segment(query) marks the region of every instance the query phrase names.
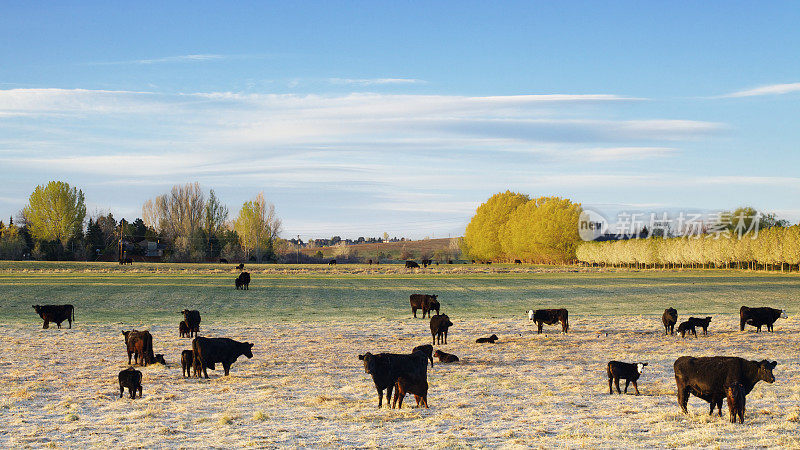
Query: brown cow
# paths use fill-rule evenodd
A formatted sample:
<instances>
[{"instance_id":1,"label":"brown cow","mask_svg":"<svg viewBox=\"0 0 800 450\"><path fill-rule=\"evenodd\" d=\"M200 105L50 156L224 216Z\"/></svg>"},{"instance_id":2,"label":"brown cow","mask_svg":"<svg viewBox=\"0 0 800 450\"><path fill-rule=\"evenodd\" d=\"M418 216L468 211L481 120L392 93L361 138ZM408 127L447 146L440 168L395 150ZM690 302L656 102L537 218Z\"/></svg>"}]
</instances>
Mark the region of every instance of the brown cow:
<instances>
[{"instance_id":1,"label":"brown cow","mask_svg":"<svg viewBox=\"0 0 800 450\"><path fill-rule=\"evenodd\" d=\"M413 317L416 318L417 309L422 309L422 318L425 318L426 314L431 317L430 311L435 310L438 315L441 308L440 304L437 299L439 295L417 294L410 294L410 301Z\"/></svg>"},{"instance_id":2,"label":"brown cow","mask_svg":"<svg viewBox=\"0 0 800 450\"><path fill-rule=\"evenodd\" d=\"M132 330L130 331L121 331L125 338L126 346L129 359L128 364L131 364L131 356L135 355L134 362L139 365L144 366L156 362L156 358L153 353L152 336L147 330L142 331Z\"/></svg>"}]
</instances>

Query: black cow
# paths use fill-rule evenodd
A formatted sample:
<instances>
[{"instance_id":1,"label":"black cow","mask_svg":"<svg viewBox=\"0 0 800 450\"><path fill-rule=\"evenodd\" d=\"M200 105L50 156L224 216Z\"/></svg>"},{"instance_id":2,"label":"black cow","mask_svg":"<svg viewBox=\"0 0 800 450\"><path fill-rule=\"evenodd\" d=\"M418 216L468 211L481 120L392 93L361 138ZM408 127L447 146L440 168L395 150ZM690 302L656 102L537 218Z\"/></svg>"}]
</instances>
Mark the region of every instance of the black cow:
<instances>
[{"instance_id":1,"label":"black cow","mask_svg":"<svg viewBox=\"0 0 800 450\"><path fill-rule=\"evenodd\" d=\"M758 361L752 361L737 357L701 357L681 356L674 362L674 370L677 387L677 396L678 402L683 412L688 414L687 406L690 393L710 403L710 415L716 406L721 417L722 400L726 398L726 388L737 383L741 383L743 395L748 395L758 381L773 383L775 379L772 371L778 363L766 360Z\"/></svg>"},{"instance_id":2,"label":"black cow","mask_svg":"<svg viewBox=\"0 0 800 450\"><path fill-rule=\"evenodd\" d=\"M219 263L223 264L227 264L228 262L229 261L225 258L219 258Z\"/></svg>"},{"instance_id":3,"label":"black cow","mask_svg":"<svg viewBox=\"0 0 800 450\"><path fill-rule=\"evenodd\" d=\"M428 344L424 344L416 347L412 350L412 354L418 352L420 352L424 354L429 361L430 359L431 367L433 367L433 346Z\"/></svg>"},{"instance_id":4,"label":"black cow","mask_svg":"<svg viewBox=\"0 0 800 450\"><path fill-rule=\"evenodd\" d=\"M756 332L760 332L763 325L767 325L767 331L773 332L773 323L779 318L788 318L786 311L767 307L750 308L743 305L740 309L740 331L744 331L745 323L756 327Z\"/></svg>"},{"instance_id":5,"label":"black cow","mask_svg":"<svg viewBox=\"0 0 800 450\"><path fill-rule=\"evenodd\" d=\"M201 320L201 316L198 310L190 310L186 309L180 312L184 315L184 321L189 329L189 337L192 337L192 333L196 337L198 334Z\"/></svg>"},{"instance_id":6,"label":"black cow","mask_svg":"<svg viewBox=\"0 0 800 450\"><path fill-rule=\"evenodd\" d=\"M195 362L194 353L192 350L183 350L181 356L181 363L184 377L192 377L191 370L194 369L194 377L201 377L201 370Z\"/></svg>"},{"instance_id":7,"label":"black cow","mask_svg":"<svg viewBox=\"0 0 800 450\"><path fill-rule=\"evenodd\" d=\"M254 344L245 342L240 342L227 338L214 338L196 337L192 343L192 348L195 360L194 365L202 368L203 375L208 379L207 368L214 370L213 364L220 362L223 366L225 376L229 375L231 364L237 360L239 356L244 355L249 359L253 357L252 348Z\"/></svg>"},{"instance_id":8,"label":"black cow","mask_svg":"<svg viewBox=\"0 0 800 450\"><path fill-rule=\"evenodd\" d=\"M687 333L693 334L696 338L697 336L696 330L695 328L692 324L692 323L688 321L684 321L679 325L678 329L678 333L680 333L681 337L684 338Z\"/></svg>"},{"instance_id":9,"label":"black cow","mask_svg":"<svg viewBox=\"0 0 800 450\"><path fill-rule=\"evenodd\" d=\"M712 318L711 316L707 316L706 318L701 318L690 317L687 322L691 323L692 328L700 327L703 331L703 335L707 335L707 329L709 325ZM696 337L696 331L695 334Z\"/></svg>"},{"instance_id":10,"label":"black cow","mask_svg":"<svg viewBox=\"0 0 800 450\"><path fill-rule=\"evenodd\" d=\"M673 308L666 308L662 316L662 322L665 328L665 335L674 335L674 328L677 322L678 317L677 310Z\"/></svg>"},{"instance_id":11,"label":"black cow","mask_svg":"<svg viewBox=\"0 0 800 450\"><path fill-rule=\"evenodd\" d=\"M612 380L618 393L621 394L619 383L619 379L625 379L626 383L625 384L624 392L627 393L628 386L632 382L636 392L636 396L640 395L638 388L637 382L642 372L644 367L648 365L647 363L628 363L617 361L610 361L607 365L607 370L609 389L609 394L613 394L612 385Z\"/></svg>"},{"instance_id":12,"label":"black cow","mask_svg":"<svg viewBox=\"0 0 800 450\"><path fill-rule=\"evenodd\" d=\"M493 334L489 337L483 337L476 339L476 343L492 343L492 344L499 339L497 335Z\"/></svg>"},{"instance_id":13,"label":"black cow","mask_svg":"<svg viewBox=\"0 0 800 450\"><path fill-rule=\"evenodd\" d=\"M377 392L379 396L378 408L382 406L383 391L386 390L387 406L390 406L392 389L399 378L403 377L413 382L427 381L427 360L423 352L417 352L407 355L386 353L374 354L368 352L357 357L363 361L365 373L369 373L372 377Z\"/></svg>"},{"instance_id":14,"label":"black cow","mask_svg":"<svg viewBox=\"0 0 800 450\"><path fill-rule=\"evenodd\" d=\"M426 314L431 317L430 311L435 310L437 314L439 314L440 308L440 304L437 299L439 295L417 294L410 294L410 304L414 318L417 318L416 313L418 309L422 309L422 318L425 318Z\"/></svg>"},{"instance_id":15,"label":"black cow","mask_svg":"<svg viewBox=\"0 0 800 450\"><path fill-rule=\"evenodd\" d=\"M335 259L333 259L328 262L329 267L330 266L338 264L337 263Z\"/></svg>"},{"instance_id":16,"label":"black cow","mask_svg":"<svg viewBox=\"0 0 800 450\"><path fill-rule=\"evenodd\" d=\"M190 333L190 329L185 320L180 322L179 327L179 337L183 338L184 337L191 337Z\"/></svg>"},{"instance_id":17,"label":"black cow","mask_svg":"<svg viewBox=\"0 0 800 450\"><path fill-rule=\"evenodd\" d=\"M118 376L120 391L120 398L123 398L124 389L128 388L131 399L135 399L137 390L139 393L139 397L142 398L142 387L141 383L142 377L142 373L134 368L130 367L127 369L120 371Z\"/></svg>"},{"instance_id":18,"label":"black cow","mask_svg":"<svg viewBox=\"0 0 800 450\"><path fill-rule=\"evenodd\" d=\"M422 259L421 262L424 268L432 264L432 260L428 259Z\"/></svg>"},{"instance_id":19,"label":"black cow","mask_svg":"<svg viewBox=\"0 0 800 450\"><path fill-rule=\"evenodd\" d=\"M459 359L456 355L447 353L440 350L436 350L434 354L434 356L438 358L441 364L442 363L450 363L457 362L460 360Z\"/></svg>"},{"instance_id":20,"label":"black cow","mask_svg":"<svg viewBox=\"0 0 800 450\"><path fill-rule=\"evenodd\" d=\"M518 259L517 259L513 262L518 265L522 264L522 261Z\"/></svg>"},{"instance_id":21,"label":"black cow","mask_svg":"<svg viewBox=\"0 0 800 450\"><path fill-rule=\"evenodd\" d=\"M410 269L415 268L419 268L419 264L418 264L414 261L406 261L405 264L405 268Z\"/></svg>"},{"instance_id":22,"label":"black cow","mask_svg":"<svg viewBox=\"0 0 800 450\"><path fill-rule=\"evenodd\" d=\"M542 334L543 324L552 325L560 322L562 326L562 332L567 333L569 328L568 317L568 309L547 309L531 310L527 311L529 319L537 323L538 329L538 334Z\"/></svg>"},{"instance_id":23,"label":"black cow","mask_svg":"<svg viewBox=\"0 0 800 450\"><path fill-rule=\"evenodd\" d=\"M739 424L743 423L746 404L746 396L743 384L737 382L727 387L726 390L727 403L729 408L730 422L735 423L738 416Z\"/></svg>"},{"instance_id":24,"label":"black cow","mask_svg":"<svg viewBox=\"0 0 800 450\"><path fill-rule=\"evenodd\" d=\"M399 376L395 384L395 394L392 408L402 409L402 403L406 393L410 393L414 395L416 400L416 405L418 408L423 405L428 408L427 398L428 388L427 380L423 379L419 380L403 377L405 376Z\"/></svg>"},{"instance_id":25,"label":"black cow","mask_svg":"<svg viewBox=\"0 0 800 450\"><path fill-rule=\"evenodd\" d=\"M127 352L129 359L128 364L131 364L131 357L134 356L134 362L142 367L156 362L156 358L153 353L152 336L147 330L142 331L132 330L130 331L122 331L125 340Z\"/></svg>"},{"instance_id":26,"label":"black cow","mask_svg":"<svg viewBox=\"0 0 800 450\"><path fill-rule=\"evenodd\" d=\"M63 321L67 320L69 324L69 328L71 329L71 325L74 320L74 307L70 303L65 305L33 305L35 311L43 320L43 329L49 328L49 324L51 321L56 323L59 330Z\"/></svg>"},{"instance_id":27,"label":"black cow","mask_svg":"<svg viewBox=\"0 0 800 450\"><path fill-rule=\"evenodd\" d=\"M235 289L249 290L250 276L249 272L242 272L235 280Z\"/></svg>"},{"instance_id":28,"label":"black cow","mask_svg":"<svg viewBox=\"0 0 800 450\"><path fill-rule=\"evenodd\" d=\"M433 340L433 344L442 344L442 339L444 344L447 344L447 338L449 327L453 325L449 318L446 314L436 314L430 320L430 327Z\"/></svg>"}]
</instances>

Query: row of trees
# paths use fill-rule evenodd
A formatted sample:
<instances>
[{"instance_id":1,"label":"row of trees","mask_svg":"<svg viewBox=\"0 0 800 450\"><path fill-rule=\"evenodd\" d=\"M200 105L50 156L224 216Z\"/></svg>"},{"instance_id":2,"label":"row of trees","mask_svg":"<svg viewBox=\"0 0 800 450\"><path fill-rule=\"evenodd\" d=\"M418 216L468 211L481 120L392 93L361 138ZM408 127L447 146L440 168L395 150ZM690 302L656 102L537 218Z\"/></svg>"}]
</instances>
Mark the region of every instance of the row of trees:
<instances>
[{"instance_id":1,"label":"row of trees","mask_svg":"<svg viewBox=\"0 0 800 450\"><path fill-rule=\"evenodd\" d=\"M494 195L477 208L476 212L467 227L463 241L464 253L477 260L522 260L527 262L560 263L574 259L577 246L580 241L578 230L578 223L582 209L580 205L558 197L549 197L531 198L526 195L507 191Z\"/></svg>"},{"instance_id":2,"label":"row of trees","mask_svg":"<svg viewBox=\"0 0 800 450\"><path fill-rule=\"evenodd\" d=\"M599 265L651 268L700 267L765 269L770 270L785 270L800 269L800 224L791 227L776 226L747 233L740 237L736 234L708 235L662 239L656 238L582 243L577 250L577 259L585 263Z\"/></svg>"},{"instance_id":3,"label":"row of trees","mask_svg":"<svg viewBox=\"0 0 800 450\"><path fill-rule=\"evenodd\" d=\"M169 192L146 201L142 209L142 217L131 222L123 219L118 222L111 213L86 219L85 197L82 191L62 181L52 181L45 185L36 187L20 214L21 226L14 225L12 218L7 227L0 221L0 259L18 259L28 256L37 259L96 259L118 254L121 248L128 254L145 254L146 245L136 245L146 241L155 241L167 254L167 259L178 261L198 261L210 258L223 257L232 260L253 258L257 261L274 260L276 248L284 244L278 237L282 222L277 216L274 206L266 201L262 192L252 200L244 203L235 219L229 220L229 211L211 189L207 196L198 183L174 186Z\"/></svg>"}]
</instances>

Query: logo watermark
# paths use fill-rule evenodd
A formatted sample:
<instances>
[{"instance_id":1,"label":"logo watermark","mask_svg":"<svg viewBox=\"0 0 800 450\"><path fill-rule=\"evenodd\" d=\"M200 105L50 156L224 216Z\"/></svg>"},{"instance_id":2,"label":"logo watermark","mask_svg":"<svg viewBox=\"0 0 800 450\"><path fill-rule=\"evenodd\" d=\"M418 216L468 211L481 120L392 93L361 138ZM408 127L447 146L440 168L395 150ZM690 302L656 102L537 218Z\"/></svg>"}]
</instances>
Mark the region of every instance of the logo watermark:
<instances>
[{"instance_id":1,"label":"logo watermark","mask_svg":"<svg viewBox=\"0 0 800 450\"><path fill-rule=\"evenodd\" d=\"M591 209L584 209L580 216L578 224L579 235L583 241L606 240L620 240L646 238L666 238L675 237L698 238L705 236L715 239L736 237L740 239L746 236L756 240L763 215L758 212L752 214L740 213L736 215L726 212L697 213L680 211L671 213L667 212L656 213L632 212L622 211L617 214L616 221L612 223L603 214Z\"/></svg>"}]
</instances>

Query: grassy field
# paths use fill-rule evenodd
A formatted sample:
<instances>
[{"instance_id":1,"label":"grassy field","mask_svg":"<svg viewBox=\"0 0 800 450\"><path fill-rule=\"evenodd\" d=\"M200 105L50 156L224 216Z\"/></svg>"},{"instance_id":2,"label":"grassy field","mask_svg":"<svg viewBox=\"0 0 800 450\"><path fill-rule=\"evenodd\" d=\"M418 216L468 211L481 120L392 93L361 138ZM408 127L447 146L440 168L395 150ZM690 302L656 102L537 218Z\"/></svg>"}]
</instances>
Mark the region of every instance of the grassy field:
<instances>
[{"instance_id":1,"label":"grassy field","mask_svg":"<svg viewBox=\"0 0 800 450\"><path fill-rule=\"evenodd\" d=\"M800 448L800 364L799 275L732 271L609 271L529 266L460 266L408 271L397 266L247 266L253 278L250 291L234 290L235 269L219 265L141 264L123 268L115 264L0 262L0 429L0 446L41 446L343 447L647 447ZM430 410L405 407L401 410L376 410L377 396L356 355L368 351L404 352L431 339L427 320L411 318L407 295L414 292L436 293L455 324L444 350L461 356L461 363L428 368ZM719 355L778 360L775 384L759 383L748 397L746 424L730 425L726 418L708 417L706 403L693 397L690 416L682 415L676 402L672 363L679 355ZM177 358L191 342L177 336L178 312L189 306L203 313L202 334L255 342L253 359L240 358L227 378L217 369L210 380L182 379ZM144 399L119 399L115 374L127 365L120 329L147 328L153 333L155 352L164 354L169 364L144 367ZM603 366L610 359L650 362L640 381L641 397L609 395ZM677 307L681 320L691 315L714 316L707 338L664 337L659 317L667 305ZM738 332L738 311L740 305L785 307L790 318L777 321L774 333ZM523 312L528 308L562 306L570 309L571 333L562 336L554 326L539 336ZM77 322L72 330L43 330L31 304L74 303ZM501 337L496 345L475 344L474 338L495 333Z\"/></svg>"}]
</instances>

